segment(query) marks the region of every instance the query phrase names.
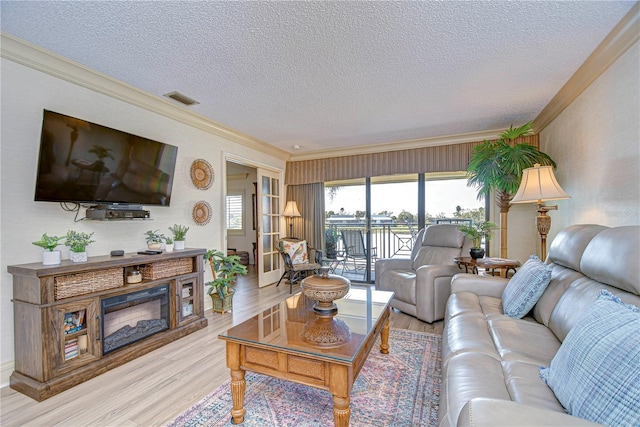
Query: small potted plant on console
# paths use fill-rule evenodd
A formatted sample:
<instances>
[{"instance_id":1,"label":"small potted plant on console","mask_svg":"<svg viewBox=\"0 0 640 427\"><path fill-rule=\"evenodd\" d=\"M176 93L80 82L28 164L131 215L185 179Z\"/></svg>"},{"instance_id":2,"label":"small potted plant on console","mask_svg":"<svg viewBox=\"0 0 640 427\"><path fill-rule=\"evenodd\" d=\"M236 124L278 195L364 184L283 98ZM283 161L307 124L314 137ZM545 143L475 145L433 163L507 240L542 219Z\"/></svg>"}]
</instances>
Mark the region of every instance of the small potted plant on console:
<instances>
[{"instance_id":1,"label":"small potted plant on console","mask_svg":"<svg viewBox=\"0 0 640 427\"><path fill-rule=\"evenodd\" d=\"M173 252L174 248L174 241L172 237L166 237L165 240L165 252Z\"/></svg>"},{"instance_id":2,"label":"small potted plant on console","mask_svg":"<svg viewBox=\"0 0 640 427\"><path fill-rule=\"evenodd\" d=\"M217 250L208 250L204 256L204 260L210 264L214 280L205 284L208 288L208 293L211 297L213 305L213 311L223 313L232 310L232 299L234 292L234 286L238 275L247 275L247 268L240 263L240 257L236 255L226 255L222 252Z\"/></svg>"},{"instance_id":3,"label":"small potted plant on console","mask_svg":"<svg viewBox=\"0 0 640 427\"><path fill-rule=\"evenodd\" d=\"M161 250L162 248L163 242L165 242L166 238L163 234L159 233L159 230L149 230L145 232L145 239L149 250Z\"/></svg>"},{"instance_id":4,"label":"small potted plant on console","mask_svg":"<svg viewBox=\"0 0 640 427\"><path fill-rule=\"evenodd\" d=\"M174 250L183 250L185 247L185 241L187 232L189 229L189 227L182 225L175 224L168 228L171 232L173 236L174 244Z\"/></svg>"},{"instance_id":5,"label":"small potted plant on console","mask_svg":"<svg viewBox=\"0 0 640 427\"><path fill-rule=\"evenodd\" d=\"M76 262L87 262L87 256L86 247L91 243L95 242L95 240L90 240L94 233L76 232L78 231L69 230L66 235L65 245L70 248L70 257L71 261Z\"/></svg>"},{"instance_id":6,"label":"small potted plant on console","mask_svg":"<svg viewBox=\"0 0 640 427\"><path fill-rule=\"evenodd\" d=\"M481 222L476 222L469 225L462 225L458 227L460 231L472 240L473 244L472 248L470 250L470 254L471 258L476 259L483 258L485 254L485 249L483 249L481 245L483 237L485 240L485 245L488 243L494 230L498 228L496 224L490 221L479 221Z\"/></svg>"},{"instance_id":7,"label":"small potted plant on console","mask_svg":"<svg viewBox=\"0 0 640 427\"><path fill-rule=\"evenodd\" d=\"M43 253L43 265L56 265L61 263L61 251L54 249L61 244L60 240L62 240L65 236L48 236L45 232L39 241L33 242L31 243L46 250Z\"/></svg>"}]
</instances>

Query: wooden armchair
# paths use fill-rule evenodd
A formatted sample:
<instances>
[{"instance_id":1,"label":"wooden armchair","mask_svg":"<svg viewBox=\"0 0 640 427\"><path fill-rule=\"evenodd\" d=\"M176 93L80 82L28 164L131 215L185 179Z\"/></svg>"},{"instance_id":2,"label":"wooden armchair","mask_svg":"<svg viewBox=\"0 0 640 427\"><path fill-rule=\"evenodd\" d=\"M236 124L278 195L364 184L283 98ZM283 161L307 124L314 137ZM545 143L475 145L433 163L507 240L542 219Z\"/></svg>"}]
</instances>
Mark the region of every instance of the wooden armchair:
<instances>
[{"instance_id":1,"label":"wooden armchair","mask_svg":"<svg viewBox=\"0 0 640 427\"><path fill-rule=\"evenodd\" d=\"M322 264L322 252L307 246L307 241L296 238L290 237L285 237L276 241L276 247L284 261L285 270L276 286L278 286L284 277L288 275L290 286L290 293L292 293L293 284L310 273L318 273Z\"/></svg>"}]
</instances>

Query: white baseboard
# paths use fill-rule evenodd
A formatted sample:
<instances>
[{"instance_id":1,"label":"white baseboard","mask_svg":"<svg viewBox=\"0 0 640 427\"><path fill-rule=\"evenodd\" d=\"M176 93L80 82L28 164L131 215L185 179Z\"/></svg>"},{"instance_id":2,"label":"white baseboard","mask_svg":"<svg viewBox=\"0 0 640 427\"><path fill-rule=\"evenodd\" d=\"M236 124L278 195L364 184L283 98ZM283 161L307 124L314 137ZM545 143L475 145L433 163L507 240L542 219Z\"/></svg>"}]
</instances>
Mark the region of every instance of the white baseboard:
<instances>
[{"instance_id":1,"label":"white baseboard","mask_svg":"<svg viewBox=\"0 0 640 427\"><path fill-rule=\"evenodd\" d=\"M0 387L4 387L9 386L9 379L15 368L15 366L14 361L10 361L4 363L0 365Z\"/></svg>"}]
</instances>

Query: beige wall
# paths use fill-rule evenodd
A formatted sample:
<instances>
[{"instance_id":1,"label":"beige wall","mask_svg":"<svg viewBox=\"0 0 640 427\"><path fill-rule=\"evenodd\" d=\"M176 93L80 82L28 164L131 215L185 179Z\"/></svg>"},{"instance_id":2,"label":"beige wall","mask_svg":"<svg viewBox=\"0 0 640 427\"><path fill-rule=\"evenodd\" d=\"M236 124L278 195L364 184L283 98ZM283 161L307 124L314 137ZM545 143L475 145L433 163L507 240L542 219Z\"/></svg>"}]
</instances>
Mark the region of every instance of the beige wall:
<instances>
[{"instance_id":1,"label":"beige wall","mask_svg":"<svg viewBox=\"0 0 640 427\"><path fill-rule=\"evenodd\" d=\"M245 158L274 169L284 169L285 161L201 129L53 76L19 64L3 57L0 64L2 81L0 196L1 209L0 278L0 350L1 384L5 385L13 368L13 333L12 278L7 272L7 265L41 262L43 250L31 244L45 232L56 235L64 234L69 229L94 233L95 242L88 247L89 256L104 255L116 248L131 252L144 249L144 231L151 229L159 229L168 234L167 227L176 223L188 225L187 247L224 248L226 244L222 233L224 166L224 154ZM58 203L34 202L34 189L43 109L51 110L177 146L178 152L176 171L170 207L144 207L151 211L151 221L136 220L111 222L95 221L74 222L74 214L63 210ZM205 158L213 167L217 177L209 190L199 190L191 182L189 174L190 165L196 158ZM213 208L213 219L205 226L196 226L191 215L193 204L200 200L207 200ZM63 259L68 259L68 250L63 249Z\"/></svg>"},{"instance_id":2,"label":"beige wall","mask_svg":"<svg viewBox=\"0 0 640 427\"><path fill-rule=\"evenodd\" d=\"M609 226L634 225L640 224L640 80L639 74L640 53L640 41L636 43L629 49L548 126L540 134L541 149L547 152L558 164L556 175L560 184L572 198L558 202L559 210L550 212L552 219L551 238L564 226L580 223L594 223Z\"/></svg>"}]
</instances>

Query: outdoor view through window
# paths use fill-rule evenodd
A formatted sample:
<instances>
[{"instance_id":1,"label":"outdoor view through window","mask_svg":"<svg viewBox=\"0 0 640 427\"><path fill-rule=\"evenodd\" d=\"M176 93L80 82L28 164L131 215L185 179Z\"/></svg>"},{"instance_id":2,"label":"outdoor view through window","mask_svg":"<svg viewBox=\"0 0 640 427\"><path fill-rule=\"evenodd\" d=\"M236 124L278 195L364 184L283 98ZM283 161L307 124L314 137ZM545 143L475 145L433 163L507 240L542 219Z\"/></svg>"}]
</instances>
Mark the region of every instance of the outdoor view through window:
<instances>
[{"instance_id":1,"label":"outdoor view through window","mask_svg":"<svg viewBox=\"0 0 640 427\"><path fill-rule=\"evenodd\" d=\"M371 251L366 248L365 222L366 208L366 184L364 179L325 183L325 240L324 257L329 260L335 260L331 265L336 273L343 274L353 280L373 281L374 266L377 258L409 257L418 229L418 174L393 177L371 178ZM484 200L477 200L477 189L467 186L467 178L460 174L454 178L444 179L440 177L425 180L425 216L427 225L435 223L461 223L484 220L485 215ZM355 240L345 245L345 239L353 239L355 233ZM362 234L364 243L358 243Z\"/></svg>"},{"instance_id":2,"label":"outdoor view through window","mask_svg":"<svg viewBox=\"0 0 640 427\"><path fill-rule=\"evenodd\" d=\"M484 201L477 200L477 189L467 186L467 178L425 181L425 199L427 223L432 222L436 219L465 217L476 219L484 219ZM377 183L373 180L372 185L371 209L373 217L386 216L401 222L417 222L418 215L418 186L416 181L410 182L399 182ZM364 180L360 180L344 185L327 183L325 189L325 207L327 219L340 215L360 217L364 217L366 207L365 200L366 195Z\"/></svg>"}]
</instances>

